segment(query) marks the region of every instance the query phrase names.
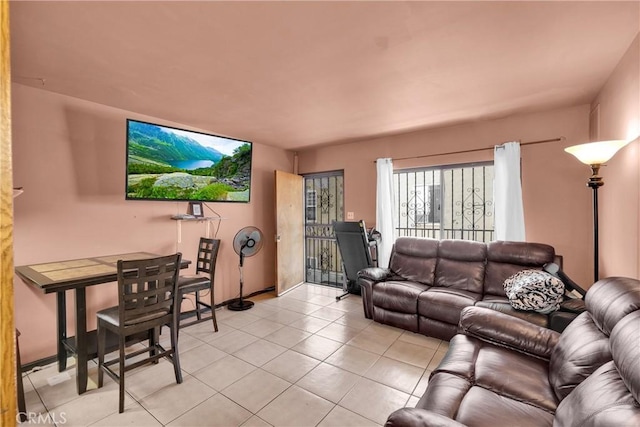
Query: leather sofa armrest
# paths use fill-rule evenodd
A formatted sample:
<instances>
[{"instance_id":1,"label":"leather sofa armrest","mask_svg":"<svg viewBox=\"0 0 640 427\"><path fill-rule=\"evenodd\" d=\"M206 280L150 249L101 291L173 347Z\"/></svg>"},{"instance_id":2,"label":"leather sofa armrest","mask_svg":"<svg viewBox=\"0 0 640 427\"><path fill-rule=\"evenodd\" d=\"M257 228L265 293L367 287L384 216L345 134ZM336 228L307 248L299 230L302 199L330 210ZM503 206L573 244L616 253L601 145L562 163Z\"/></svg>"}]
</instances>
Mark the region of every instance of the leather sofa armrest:
<instances>
[{"instance_id":1,"label":"leather sofa armrest","mask_svg":"<svg viewBox=\"0 0 640 427\"><path fill-rule=\"evenodd\" d=\"M393 274L390 269L386 268L374 267L370 267L358 271L358 278L362 278L370 280L374 282L384 281L393 276Z\"/></svg>"},{"instance_id":2,"label":"leather sofa armrest","mask_svg":"<svg viewBox=\"0 0 640 427\"><path fill-rule=\"evenodd\" d=\"M581 314L582 312L586 311L586 307L585 303L583 299L567 299L560 304L560 311L573 313L577 314Z\"/></svg>"},{"instance_id":3,"label":"leather sofa armrest","mask_svg":"<svg viewBox=\"0 0 640 427\"><path fill-rule=\"evenodd\" d=\"M504 347L545 360L549 360L552 352L558 341L560 336L558 332L538 326L526 321L491 309L473 306L464 308L461 313L459 326L462 333L493 344Z\"/></svg>"},{"instance_id":4,"label":"leather sofa armrest","mask_svg":"<svg viewBox=\"0 0 640 427\"><path fill-rule=\"evenodd\" d=\"M385 427L465 427L465 425L458 422L445 416L428 410L416 408L402 408L392 413L386 421Z\"/></svg>"},{"instance_id":5,"label":"leather sofa armrest","mask_svg":"<svg viewBox=\"0 0 640 427\"><path fill-rule=\"evenodd\" d=\"M363 307L365 318L369 319L373 319L373 288L375 284L395 276L394 275L389 268L370 267L359 271L357 275L357 282L360 286L363 304Z\"/></svg>"}]
</instances>

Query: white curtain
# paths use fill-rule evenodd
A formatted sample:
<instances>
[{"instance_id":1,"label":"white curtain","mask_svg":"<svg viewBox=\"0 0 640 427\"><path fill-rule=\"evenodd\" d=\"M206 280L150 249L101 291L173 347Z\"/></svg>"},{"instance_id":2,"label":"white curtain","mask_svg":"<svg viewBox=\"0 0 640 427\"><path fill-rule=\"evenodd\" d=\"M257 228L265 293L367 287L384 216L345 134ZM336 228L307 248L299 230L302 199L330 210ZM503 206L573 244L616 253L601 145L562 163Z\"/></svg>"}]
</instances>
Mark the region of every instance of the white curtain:
<instances>
[{"instance_id":1,"label":"white curtain","mask_svg":"<svg viewBox=\"0 0 640 427\"><path fill-rule=\"evenodd\" d=\"M494 147L494 216L495 240L525 241L525 231L520 168L520 144L516 142L508 142Z\"/></svg>"},{"instance_id":2,"label":"white curtain","mask_svg":"<svg viewBox=\"0 0 640 427\"><path fill-rule=\"evenodd\" d=\"M378 246L378 265L384 268L388 267L392 247L395 241L395 215L393 185L393 166L392 159L388 158L380 158L376 160L377 174L376 213L376 228L381 234L381 240Z\"/></svg>"}]
</instances>

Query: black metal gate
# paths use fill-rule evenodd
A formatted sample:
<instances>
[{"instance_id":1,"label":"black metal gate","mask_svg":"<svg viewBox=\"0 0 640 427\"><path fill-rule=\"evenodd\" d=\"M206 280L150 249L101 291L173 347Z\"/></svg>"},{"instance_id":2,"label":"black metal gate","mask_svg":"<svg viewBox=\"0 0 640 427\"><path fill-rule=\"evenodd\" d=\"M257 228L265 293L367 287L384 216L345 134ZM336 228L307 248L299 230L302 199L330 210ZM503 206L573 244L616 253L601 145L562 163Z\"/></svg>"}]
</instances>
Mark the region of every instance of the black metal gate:
<instances>
[{"instance_id":1,"label":"black metal gate","mask_svg":"<svg viewBox=\"0 0 640 427\"><path fill-rule=\"evenodd\" d=\"M493 221L493 194L492 187L494 168L491 162L480 163L394 171L394 179L397 214L397 236L415 236L442 239L462 239L488 242L493 239L494 226Z\"/></svg>"},{"instance_id":2,"label":"black metal gate","mask_svg":"<svg viewBox=\"0 0 640 427\"><path fill-rule=\"evenodd\" d=\"M344 211L343 171L332 172L304 175L305 183L305 239L306 261L306 282L321 284L337 287L342 287L343 280L342 273L342 261L338 250L332 225L332 221L343 221Z\"/></svg>"}]
</instances>

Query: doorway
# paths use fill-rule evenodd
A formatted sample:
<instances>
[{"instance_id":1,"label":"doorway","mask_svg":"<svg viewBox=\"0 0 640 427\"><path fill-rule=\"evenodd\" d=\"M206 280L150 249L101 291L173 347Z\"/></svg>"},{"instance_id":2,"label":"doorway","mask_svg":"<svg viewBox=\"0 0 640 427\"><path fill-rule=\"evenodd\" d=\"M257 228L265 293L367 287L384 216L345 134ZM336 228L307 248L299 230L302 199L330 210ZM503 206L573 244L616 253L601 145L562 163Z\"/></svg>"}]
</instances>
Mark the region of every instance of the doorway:
<instances>
[{"instance_id":1,"label":"doorway","mask_svg":"<svg viewBox=\"0 0 640 427\"><path fill-rule=\"evenodd\" d=\"M343 284L342 262L337 245L332 225L333 221L343 221L344 215L344 196L343 171L336 171L304 175L304 215L305 231L304 235L305 245L305 278L306 282L341 288Z\"/></svg>"}]
</instances>

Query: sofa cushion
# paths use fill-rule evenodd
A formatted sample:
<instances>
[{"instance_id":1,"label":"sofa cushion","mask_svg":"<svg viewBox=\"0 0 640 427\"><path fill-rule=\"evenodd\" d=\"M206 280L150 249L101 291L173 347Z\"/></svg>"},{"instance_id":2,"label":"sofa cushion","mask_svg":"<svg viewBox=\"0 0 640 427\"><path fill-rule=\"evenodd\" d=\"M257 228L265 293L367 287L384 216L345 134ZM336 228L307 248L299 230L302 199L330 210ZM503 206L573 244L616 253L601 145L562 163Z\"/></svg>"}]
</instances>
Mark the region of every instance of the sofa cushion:
<instances>
[{"instance_id":1,"label":"sofa cushion","mask_svg":"<svg viewBox=\"0 0 640 427\"><path fill-rule=\"evenodd\" d=\"M612 331L610 339L610 344L613 357L618 371L626 387L637 402L640 402L640 311L636 311L621 320Z\"/></svg>"},{"instance_id":2,"label":"sofa cushion","mask_svg":"<svg viewBox=\"0 0 640 427\"><path fill-rule=\"evenodd\" d=\"M480 386L473 386L468 392L459 408L456 420L464 425L489 426L548 427L553 426L553 414L527 402L497 393Z\"/></svg>"},{"instance_id":3,"label":"sofa cushion","mask_svg":"<svg viewBox=\"0 0 640 427\"><path fill-rule=\"evenodd\" d=\"M610 337L610 344L613 360L604 364L575 388L558 406L556 414L556 423L559 427L570 426L588 427L593 426L640 426L640 311L636 311L622 318L612 330Z\"/></svg>"},{"instance_id":4,"label":"sofa cushion","mask_svg":"<svg viewBox=\"0 0 640 427\"><path fill-rule=\"evenodd\" d=\"M435 274L436 278L435 285L441 287L449 287L479 293L483 293L483 286L486 256L486 244L481 242L458 240L440 240L438 250L438 260Z\"/></svg>"},{"instance_id":5,"label":"sofa cushion","mask_svg":"<svg viewBox=\"0 0 640 427\"><path fill-rule=\"evenodd\" d=\"M550 412L554 412L559 401L556 397L548 380L548 362L513 351L489 344L483 342L477 358L475 382L480 386L502 396L506 396L516 400L525 401L531 405Z\"/></svg>"},{"instance_id":6,"label":"sofa cushion","mask_svg":"<svg viewBox=\"0 0 640 427\"><path fill-rule=\"evenodd\" d=\"M439 320L427 318L423 316L418 316L418 332L424 335L442 340L449 341L458 333L458 326L450 323Z\"/></svg>"},{"instance_id":7,"label":"sofa cushion","mask_svg":"<svg viewBox=\"0 0 640 427\"><path fill-rule=\"evenodd\" d=\"M443 415L434 412L416 408L405 407L392 413L387 420L384 427L401 427L413 426L446 427L467 427L467 426Z\"/></svg>"},{"instance_id":8,"label":"sofa cushion","mask_svg":"<svg viewBox=\"0 0 640 427\"><path fill-rule=\"evenodd\" d=\"M416 405L416 408L427 409L452 419L454 419L462 401L471 387L471 383L469 380L447 372L434 373L430 376L427 390Z\"/></svg>"},{"instance_id":9,"label":"sofa cushion","mask_svg":"<svg viewBox=\"0 0 640 427\"><path fill-rule=\"evenodd\" d=\"M613 360L602 366L586 379L570 394L561 402L556 411L554 427L571 427L575 426L586 427L615 426L640 426L640 408L637 402L629 392L621 378Z\"/></svg>"},{"instance_id":10,"label":"sofa cushion","mask_svg":"<svg viewBox=\"0 0 640 427\"><path fill-rule=\"evenodd\" d=\"M389 264L389 269L395 274L408 280L422 283L430 285L434 284L434 280L438 251L438 240L433 239L406 237L399 237L394 244Z\"/></svg>"},{"instance_id":11,"label":"sofa cushion","mask_svg":"<svg viewBox=\"0 0 640 427\"><path fill-rule=\"evenodd\" d=\"M487 244L487 262L485 270L484 287L484 293L487 294L505 296L503 284L506 279L517 272L524 269L541 269L547 263L553 262L555 257L555 252L554 248L546 244L523 242L494 241Z\"/></svg>"},{"instance_id":12,"label":"sofa cushion","mask_svg":"<svg viewBox=\"0 0 640 427\"><path fill-rule=\"evenodd\" d=\"M545 314L558 310L563 299L564 291L564 284L557 278L546 272L537 270L523 270L507 278L503 284L507 298L513 307L520 310L530 311L534 311Z\"/></svg>"},{"instance_id":13,"label":"sofa cushion","mask_svg":"<svg viewBox=\"0 0 640 427\"><path fill-rule=\"evenodd\" d=\"M514 425L528 427L551 426L553 422L553 416L550 412L494 392L475 385L470 381L447 372L437 372L430 377L428 387L425 393L416 405L416 408L423 409L446 417L466 425L501 426L510 426ZM424 425L431 425L431 417L429 417ZM513 418L516 413L518 418ZM415 425L413 423L404 425ZM399 423L394 425L403 425Z\"/></svg>"},{"instance_id":14,"label":"sofa cushion","mask_svg":"<svg viewBox=\"0 0 640 427\"><path fill-rule=\"evenodd\" d=\"M525 354L491 344L469 336L457 335L450 342L449 350L439 366L433 371L434 375L439 372L446 372L464 378L476 385L492 392L515 400L524 401L543 410L553 413L559 401L556 397L548 380L548 362Z\"/></svg>"},{"instance_id":15,"label":"sofa cushion","mask_svg":"<svg viewBox=\"0 0 640 427\"><path fill-rule=\"evenodd\" d=\"M429 288L429 286L417 282L405 281L387 281L377 283L373 289L373 303L374 307L380 307L389 310L404 313L417 314L418 296Z\"/></svg>"},{"instance_id":16,"label":"sofa cushion","mask_svg":"<svg viewBox=\"0 0 640 427\"><path fill-rule=\"evenodd\" d=\"M467 425L486 425L551 426L553 421L553 413L557 405L557 400L546 378L548 366L547 362L513 351L486 343L475 338L458 334L451 340L449 350L439 365L431 375L427 389L415 407L437 413Z\"/></svg>"},{"instance_id":17,"label":"sofa cushion","mask_svg":"<svg viewBox=\"0 0 640 427\"><path fill-rule=\"evenodd\" d=\"M637 279L618 277L612 277L600 280L589 289L585 298L585 304L587 309L592 315L594 321L605 334L609 335L618 322L629 313L640 309L640 288Z\"/></svg>"},{"instance_id":18,"label":"sofa cushion","mask_svg":"<svg viewBox=\"0 0 640 427\"><path fill-rule=\"evenodd\" d=\"M556 394L560 399L564 398L582 382L601 366L612 359L610 348L609 335L619 322L631 313L637 312L640 308L640 287L637 280L617 277L600 280L590 288L584 301L588 311L583 313L570 323L564 331L551 357L549 377Z\"/></svg>"},{"instance_id":19,"label":"sofa cushion","mask_svg":"<svg viewBox=\"0 0 640 427\"><path fill-rule=\"evenodd\" d=\"M475 377L475 362L481 347L477 343L478 340L463 334L457 334L450 340L449 347L455 347L455 351L448 351L433 372L445 372L452 373L459 377L464 378L470 381Z\"/></svg>"},{"instance_id":20,"label":"sofa cushion","mask_svg":"<svg viewBox=\"0 0 640 427\"><path fill-rule=\"evenodd\" d=\"M412 314L408 313L401 313L389 310L379 307L373 307L373 320L380 323L388 325L407 330L411 332L418 332L419 328L419 316L415 313Z\"/></svg>"},{"instance_id":21,"label":"sofa cushion","mask_svg":"<svg viewBox=\"0 0 640 427\"><path fill-rule=\"evenodd\" d=\"M564 331L552 353L550 363L549 379L559 400L564 399L574 388L601 366L612 359L608 336L597 327L589 313L583 313L570 323Z\"/></svg>"},{"instance_id":22,"label":"sofa cushion","mask_svg":"<svg viewBox=\"0 0 640 427\"><path fill-rule=\"evenodd\" d=\"M549 326L549 317L543 314L531 311L527 311L517 310L511 305L506 297L490 296L485 296L482 300L477 302L475 306L487 308L507 314L516 317L545 328Z\"/></svg>"},{"instance_id":23,"label":"sofa cushion","mask_svg":"<svg viewBox=\"0 0 640 427\"><path fill-rule=\"evenodd\" d=\"M461 310L466 307L474 305L481 298L481 294L452 288L443 288L433 287L418 295L417 311L420 316L443 321L454 325L458 324Z\"/></svg>"}]
</instances>

